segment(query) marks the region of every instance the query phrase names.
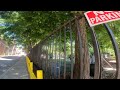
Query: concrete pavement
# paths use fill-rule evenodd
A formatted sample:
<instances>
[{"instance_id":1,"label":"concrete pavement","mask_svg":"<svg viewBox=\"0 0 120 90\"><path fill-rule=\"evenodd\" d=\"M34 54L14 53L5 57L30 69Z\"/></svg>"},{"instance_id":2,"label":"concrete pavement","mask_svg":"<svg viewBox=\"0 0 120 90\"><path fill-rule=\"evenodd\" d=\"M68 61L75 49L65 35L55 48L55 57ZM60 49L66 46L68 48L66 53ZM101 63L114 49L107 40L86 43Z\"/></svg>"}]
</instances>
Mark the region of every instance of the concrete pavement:
<instances>
[{"instance_id":1,"label":"concrete pavement","mask_svg":"<svg viewBox=\"0 0 120 90\"><path fill-rule=\"evenodd\" d=\"M1 58L0 59L0 79L29 79L28 71L27 70L26 61L24 56L20 57L21 56L9 56Z\"/></svg>"}]
</instances>

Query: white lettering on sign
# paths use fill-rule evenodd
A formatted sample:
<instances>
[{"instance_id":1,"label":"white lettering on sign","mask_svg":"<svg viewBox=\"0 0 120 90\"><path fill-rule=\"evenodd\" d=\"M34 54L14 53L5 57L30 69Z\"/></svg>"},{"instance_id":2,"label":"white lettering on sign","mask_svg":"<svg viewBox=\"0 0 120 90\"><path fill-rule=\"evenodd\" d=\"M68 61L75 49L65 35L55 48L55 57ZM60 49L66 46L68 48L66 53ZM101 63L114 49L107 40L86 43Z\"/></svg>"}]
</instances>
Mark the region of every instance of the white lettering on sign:
<instances>
[{"instance_id":1,"label":"white lettering on sign","mask_svg":"<svg viewBox=\"0 0 120 90\"><path fill-rule=\"evenodd\" d=\"M102 11L93 11L93 13L97 16L99 14L104 14L104 12Z\"/></svg>"},{"instance_id":2,"label":"white lettering on sign","mask_svg":"<svg viewBox=\"0 0 120 90\"><path fill-rule=\"evenodd\" d=\"M96 19L96 22L103 21L98 17L94 18Z\"/></svg>"},{"instance_id":3,"label":"white lettering on sign","mask_svg":"<svg viewBox=\"0 0 120 90\"><path fill-rule=\"evenodd\" d=\"M100 18L104 21L109 19L104 15L101 15Z\"/></svg>"},{"instance_id":4,"label":"white lettering on sign","mask_svg":"<svg viewBox=\"0 0 120 90\"><path fill-rule=\"evenodd\" d=\"M110 19L114 19L115 17L110 14L112 13L107 13L109 14L105 14L106 17Z\"/></svg>"},{"instance_id":5,"label":"white lettering on sign","mask_svg":"<svg viewBox=\"0 0 120 90\"><path fill-rule=\"evenodd\" d=\"M113 12L111 11L93 11L93 13L97 16L99 14L104 14L104 12Z\"/></svg>"},{"instance_id":6,"label":"white lettering on sign","mask_svg":"<svg viewBox=\"0 0 120 90\"><path fill-rule=\"evenodd\" d=\"M90 18L91 22L94 23L95 19L96 18Z\"/></svg>"},{"instance_id":7,"label":"white lettering on sign","mask_svg":"<svg viewBox=\"0 0 120 90\"><path fill-rule=\"evenodd\" d=\"M97 25L108 22L118 20L120 20L120 11L89 11L85 13L85 17L86 17L90 26L94 26Z\"/></svg>"},{"instance_id":8,"label":"white lettering on sign","mask_svg":"<svg viewBox=\"0 0 120 90\"><path fill-rule=\"evenodd\" d=\"M115 12L120 18L120 10L119 12Z\"/></svg>"}]
</instances>

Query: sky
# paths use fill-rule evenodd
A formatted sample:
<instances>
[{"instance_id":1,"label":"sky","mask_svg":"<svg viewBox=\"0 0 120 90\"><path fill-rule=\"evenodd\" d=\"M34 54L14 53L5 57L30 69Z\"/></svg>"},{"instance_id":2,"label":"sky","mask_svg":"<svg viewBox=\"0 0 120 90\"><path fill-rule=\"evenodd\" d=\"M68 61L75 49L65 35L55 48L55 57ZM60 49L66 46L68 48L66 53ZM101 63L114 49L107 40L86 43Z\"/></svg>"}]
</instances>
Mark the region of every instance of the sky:
<instances>
[{"instance_id":1,"label":"sky","mask_svg":"<svg viewBox=\"0 0 120 90\"><path fill-rule=\"evenodd\" d=\"M5 24L4 19L1 18L1 15L0 17L0 27L1 29L4 28ZM23 46L21 45L17 45L17 47L19 47L23 48ZM14 36L14 34L10 35L13 36ZM7 35L7 32L6 33Z\"/></svg>"},{"instance_id":2,"label":"sky","mask_svg":"<svg viewBox=\"0 0 120 90\"><path fill-rule=\"evenodd\" d=\"M4 26L5 25L4 21L5 20L0 18L0 26Z\"/></svg>"},{"instance_id":3,"label":"sky","mask_svg":"<svg viewBox=\"0 0 120 90\"><path fill-rule=\"evenodd\" d=\"M5 26L4 23L0 23L0 26Z\"/></svg>"}]
</instances>

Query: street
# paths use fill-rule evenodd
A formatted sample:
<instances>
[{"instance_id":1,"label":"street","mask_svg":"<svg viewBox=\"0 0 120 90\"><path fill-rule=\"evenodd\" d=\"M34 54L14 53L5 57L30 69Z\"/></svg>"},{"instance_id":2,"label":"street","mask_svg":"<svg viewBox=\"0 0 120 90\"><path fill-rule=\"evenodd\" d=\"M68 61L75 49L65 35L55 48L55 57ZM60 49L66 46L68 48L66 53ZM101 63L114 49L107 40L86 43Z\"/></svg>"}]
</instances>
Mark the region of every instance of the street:
<instances>
[{"instance_id":1,"label":"street","mask_svg":"<svg viewBox=\"0 0 120 90\"><path fill-rule=\"evenodd\" d=\"M8 56L4 57L1 57L0 60L0 79L29 79L27 69L25 58L24 56Z\"/></svg>"}]
</instances>

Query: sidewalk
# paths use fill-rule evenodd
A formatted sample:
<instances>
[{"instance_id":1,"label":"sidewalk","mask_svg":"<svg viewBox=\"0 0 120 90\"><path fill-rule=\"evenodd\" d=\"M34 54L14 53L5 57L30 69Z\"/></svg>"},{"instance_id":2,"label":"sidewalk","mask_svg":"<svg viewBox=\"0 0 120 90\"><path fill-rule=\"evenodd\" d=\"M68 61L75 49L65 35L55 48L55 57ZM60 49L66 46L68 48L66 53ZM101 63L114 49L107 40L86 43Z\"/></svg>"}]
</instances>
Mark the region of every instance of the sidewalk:
<instances>
[{"instance_id":1,"label":"sidewalk","mask_svg":"<svg viewBox=\"0 0 120 90\"><path fill-rule=\"evenodd\" d=\"M27 68L25 57L21 57L20 60L19 60L11 67L4 73L0 76L0 79L29 79L29 77L28 73Z\"/></svg>"}]
</instances>

